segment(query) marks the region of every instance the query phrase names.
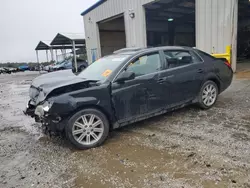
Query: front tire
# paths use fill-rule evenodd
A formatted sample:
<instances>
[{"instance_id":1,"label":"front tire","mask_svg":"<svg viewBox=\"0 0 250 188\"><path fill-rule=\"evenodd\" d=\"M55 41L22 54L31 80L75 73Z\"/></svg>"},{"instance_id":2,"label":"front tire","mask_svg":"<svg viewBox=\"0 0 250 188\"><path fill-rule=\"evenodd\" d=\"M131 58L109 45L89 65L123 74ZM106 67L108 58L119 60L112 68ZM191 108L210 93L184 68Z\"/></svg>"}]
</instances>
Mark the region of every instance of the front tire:
<instances>
[{"instance_id":1,"label":"front tire","mask_svg":"<svg viewBox=\"0 0 250 188\"><path fill-rule=\"evenodd\" d=\"M219 92L218 87L216 83L210 80L206 82L205 82L202 87L199 94L199 106L203 109L208 109L212 107L216 102L218 97Z\"/></svg>"},{"instance_id":2,"label":"front tire","mask_svg":"<svg viewBox=\"0 0 250 188\"><path fill-rule=\"evenodd\" d=\"M100 146L106 139L109 133L109 123L106 117L101 111L94 109L85 109L78 112L72 116L69 120L65 130L66 134L66 136L73 145L80 149L88 149Z\"/></svg>"}]
</instances>

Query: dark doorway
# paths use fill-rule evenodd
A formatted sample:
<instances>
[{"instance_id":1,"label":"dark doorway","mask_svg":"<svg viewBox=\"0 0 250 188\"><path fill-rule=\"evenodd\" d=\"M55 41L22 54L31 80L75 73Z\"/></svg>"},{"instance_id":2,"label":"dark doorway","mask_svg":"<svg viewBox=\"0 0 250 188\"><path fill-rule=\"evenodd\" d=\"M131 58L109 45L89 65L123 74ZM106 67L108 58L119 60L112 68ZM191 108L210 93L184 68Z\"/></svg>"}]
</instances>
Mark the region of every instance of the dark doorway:
<instances>
[{"instance_id":1,"label":"dark doorway","mask_svg":"<svg viewBox=\"0 0 250 188\"><path fill-rule=\"evenodd\" d=\"M194 47L195 45L195 0L161 0L156 2L145 5L146 18L147 38L147 46L164 46L168 45L189 46Z\"/></svg>"},{"instance_id":2,"label":"dark doorway","mask_svg":"<svg viewBox=\"0 0 250 188\"><path fill-rule=\"evenodd\" d=\"M250 69L250 4L249 0L239 0L238 13L238 29L237 48L237 70L243 70L247 68Z\"/></svg>"},{"instance_id":3,"label":"dark doorway","mask_svg":"<svg viewBox=\"0 0 250 188\"><path fill-rule=\"evenodd\" d=\"M126 47L126 38L125 29L124 16L122 15L118 15L118 16L110 18L99 23L98 22L100 36L101 54L103 56L111 54L115 51Z\"/></svg>"}]
</instances>

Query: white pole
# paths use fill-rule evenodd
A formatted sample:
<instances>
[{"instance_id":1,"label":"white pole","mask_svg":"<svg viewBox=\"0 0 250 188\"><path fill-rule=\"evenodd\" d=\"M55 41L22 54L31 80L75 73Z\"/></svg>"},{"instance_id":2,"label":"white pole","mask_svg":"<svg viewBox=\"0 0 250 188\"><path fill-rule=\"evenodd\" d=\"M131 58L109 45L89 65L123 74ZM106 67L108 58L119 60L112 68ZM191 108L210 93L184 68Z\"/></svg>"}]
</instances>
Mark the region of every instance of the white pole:
<instances>
[{"instance_id":1,"label":"white pole","mask_svg":"<svg viewBox=\"0 0 250 188\"><path fill-rule=\"evenodd\" d=\"M50 49L52 62L54 62L54 59L53 48Z\"/></svg>"},{"instance_id":2,"label":"white pole","mask_svg":"<svg viewBox=\"0 0 250 188\"><path fill-rule=\"evenodd\" d=\"M47 49L46 52L47 62L49 62L48 51Z\"/></svg>"},{"instance_id":3,"label":"white pole","mask_svg":"<svg viewBox=\"0 0 250 188\"><path fill-rule=\"evenodd\" d=\"M66 52L65 45L63 45L62 53L64 58L65 60L66 58Z\"/></svg>"},{"instance_id":4,"label":"white pole","mask_svg":"<svg viewBox=\"0 0 250 188\"><path fill-rule=\"evenodd\" d=\"M58 63L58 57L57 50L55 50L56 56L56 60Z\"/></svg>"},{"instance_id":5,"label":"white pole","mask_svg":"<svg viewBox=\"0 0 250 188\"><path fill-rule=\"evenodd\" d=\"M76 53L75 45L75 41L73 39L72 43L73 47L74 61L76 73L78 72L77 62Z\"/></svg>"},{"instance_id":6,"label":"white pole","mask_svg":"<svg viewBox=\"0 0 250 188\"><path fill-rule=\"evenodd\" d=\"M64 54L66 60L67 57L67 49L64 49Z\"/></svg>"},{"instance_id":7,"label":"white pole","mask_svg":"<svg viewBox=\"0 0 250 188\"><path fill-rule=\"evenodd\" d=\"M40 66L39 57L38 50L36 50L37 64L38 62L39 70L39 74L40 72Z\"/></svg>"}]
</instances>

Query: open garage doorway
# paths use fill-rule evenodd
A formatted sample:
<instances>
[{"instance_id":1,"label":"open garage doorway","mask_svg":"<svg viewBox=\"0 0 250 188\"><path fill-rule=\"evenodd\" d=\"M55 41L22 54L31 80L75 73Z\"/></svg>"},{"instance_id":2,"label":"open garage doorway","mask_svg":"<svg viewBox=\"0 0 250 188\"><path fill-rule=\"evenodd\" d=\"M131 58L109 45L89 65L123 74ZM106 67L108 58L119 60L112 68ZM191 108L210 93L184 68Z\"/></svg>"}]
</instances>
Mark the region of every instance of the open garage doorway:
<instances>
[{"instance_id":1,"label":"open garage doorway","mask_svg":"<svg viewBox=\"0 0 250 188\"><path fill-rule=\"evenodd\" d=\"M196 46L195 25L195 0L159 0L159 1L145 5L146 18L147 38L147 46L165 46L167 45L171 46L175 45L184 46L189 46L193 47Z\"/></svg>"},{"instance_id":2,"label":"open garage doorway","mask_svg":"<svg viewBox=\"0 0 250 188\"><path fill-rule=\"evenodd\" d=\"M124 16L123 14L108 19L100 22L98 23L100 36L100 42L101 52L101 56L105 56L111 54L115 51L126 47L126 40L125 27Z\"/></svg>"},{"instance_id":3,"label":"open garage doorway","mask_svg":"<svg viewBox=\"0 0 250 188\"><path fill-rule=\"evenodd\" d=\"M239 0L238 11L238 22L237 49L237 71L246 71L246 70L250 71L250 4L249 0Z\"/></svg>"}]
</instances>

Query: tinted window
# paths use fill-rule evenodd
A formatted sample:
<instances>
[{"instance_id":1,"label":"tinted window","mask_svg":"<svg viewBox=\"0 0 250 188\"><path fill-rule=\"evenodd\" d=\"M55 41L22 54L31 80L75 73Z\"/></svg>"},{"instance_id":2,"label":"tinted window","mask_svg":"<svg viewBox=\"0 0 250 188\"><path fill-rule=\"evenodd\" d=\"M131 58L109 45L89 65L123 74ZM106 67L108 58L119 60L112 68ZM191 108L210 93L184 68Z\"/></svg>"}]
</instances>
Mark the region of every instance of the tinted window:
<instances>
[{"instance_id":1,"label":"tinted window","mask_svg":"<svg viewBox=\"0 0 250 188\"><path fill-rule=\"evenodd\" d=\"M119 67L130 55L110 55L112 56L107 56L100 59L96 61L89 66L83 71L79 74L80 77L92 80L103 81L107 79L113 71Z\"/></svg>"},{"instance_id":2,"label":"tinted window","mask_svg":"<svg viewBox=\"0 0 250 188\"><path fill-rule=\"evenodd\" d=\"M135 73L136 77L156 72L160 70L161 68L161 66L160 55L157 53L153 54L151 54L145 55L137 59L130 64L127 69L129 71L131 71Z\"/></svg>"},{"instance_id":3,"label":"tinted window","mask_svg":"<svg viewBox=\"0 0 250 188\"><path fill-rule=\"evenodd\" d=\"M215 60L216 58L211 55L200 50L196 49L196 52L203 58L210 60Z\"/></svg>"},{"instance_id":4,"label":"tinted window","mask_svg":"<svg viewBox=\"0 0 250 188\"><path fill-rule=\"evenodd\" d=\"M193 58L194 62L203 62L203 60L199 54L193 51L190 51L191 54Z\"/></svg>"},{"instance_id":5,"label":"tinted window","mask_svg":"<svg viewBox=\"0 0 250 188\"><path fill-rule=\"evenodd\" d=\"M166 51L164 52L165 56L165 57L168 63L169 68L172 68L184 66L190 64L192 64L196 59L192 56L191 55L188 51Z\"/></svg>"}]
</instances>

